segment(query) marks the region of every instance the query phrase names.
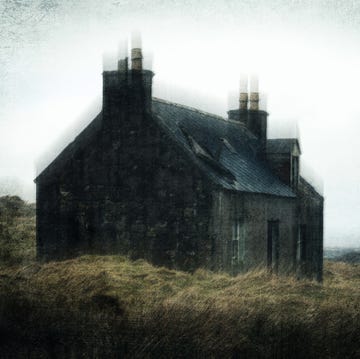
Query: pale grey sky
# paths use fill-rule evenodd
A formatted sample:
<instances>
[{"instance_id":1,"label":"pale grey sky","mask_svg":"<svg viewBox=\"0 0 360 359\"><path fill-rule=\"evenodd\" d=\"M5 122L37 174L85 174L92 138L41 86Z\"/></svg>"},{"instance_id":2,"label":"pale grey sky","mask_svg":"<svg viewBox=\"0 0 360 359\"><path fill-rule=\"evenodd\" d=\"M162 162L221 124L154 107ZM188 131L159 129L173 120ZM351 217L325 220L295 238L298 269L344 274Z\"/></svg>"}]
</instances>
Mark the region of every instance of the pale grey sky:
<instances>
[{"instance_id":1,"label":"pale grey sky","mask_svg":"<svg viewBox=\"0 0 360 359\"><path fill-rule=\"evenodd\" d=\"M267 93L270 133L273 137L279 135L278 128L297 121L300 132L304 163L323 179L325 200L325 245L360 246L360 158L357 147L360 128L360 105L358 88L360 83L360 3L356 1L238 1L180 1L94 0L80 1L36 0L30 1L0 0L0 182L24 188L22 194L28 200L34 200L35 160L54 157L56 145L64 146L100 108L101 94L102 55L105 50L116 52L118 42L136 29L142 32L146 63L151 65L156 75L154 79L154 92L156 96L193 106L225 116L228 106L228 92L237 90L240 73L258 73L260 80L260 90Z\"/></svg>"}]
</instances>

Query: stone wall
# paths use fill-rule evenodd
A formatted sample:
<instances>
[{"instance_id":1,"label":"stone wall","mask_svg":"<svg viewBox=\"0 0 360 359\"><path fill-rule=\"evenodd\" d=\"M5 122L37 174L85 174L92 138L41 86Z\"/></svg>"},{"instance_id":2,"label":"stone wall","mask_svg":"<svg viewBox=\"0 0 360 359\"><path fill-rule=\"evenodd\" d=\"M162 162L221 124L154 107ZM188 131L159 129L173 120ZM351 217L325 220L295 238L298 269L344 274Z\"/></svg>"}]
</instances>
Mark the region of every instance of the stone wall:
<instances>
[{"instance_id":1,"label":"stone wall","mask_svg":"<svg viewBox=\"0 0 360 359\"><path fill-rule=\"evenodd\" d=\"M300 238L298 238L297 258L299 275L303 275L322 281L323 261L323 218L324 200L322 196L317 193L311 185L302 178L301 177L299 184L298 191L299 205L298 209L299 213L299 226L303 226L305 246L304 251L304 258L301 258L300 251Z\"/></svg>"},{"instance_id":2,"label":"stone wall","mask_svg":"<svg viewBox=\"0 0 360 359\"><path fill-rule=\"evenodd\" d=\"M145 258L156 264L177 268L193 269L199 266L208 266L210 259L209 223L212 200L212 187L195 166L191 164L180 148L175 145L150 117L144 115L141 127L137 127L130 121L119 122L117 131L111 131L105 120L103 128L85 148L74 152L62 166L37 182L38 204L38 256L44 258L56 258L88 253L123 253L135 258Z\"/></svg>"},{"instance_id":3,"label":"stone wall","mask_svg":"<svg viewBox=\"0 0 360 359\"><path fill-rule=\"evenodd\" d=\"M242 272L259 267L264 268L267 264L267 251L268 221L279 221L279 254L278 271L282 273L288 273L294 271L294 263L296 236L295 230L297 226L297 204L296 199L283 198L259 194L254 194L246 193L240 194L227 191L220 191L214 198L213 217L214 241L216 250L215 263L214 267L218 270L224 270L233 273ZM233 251L233 244L234 236L237 237L239 249L239 258L234 264Z\"/></svg>"}]
</instances>

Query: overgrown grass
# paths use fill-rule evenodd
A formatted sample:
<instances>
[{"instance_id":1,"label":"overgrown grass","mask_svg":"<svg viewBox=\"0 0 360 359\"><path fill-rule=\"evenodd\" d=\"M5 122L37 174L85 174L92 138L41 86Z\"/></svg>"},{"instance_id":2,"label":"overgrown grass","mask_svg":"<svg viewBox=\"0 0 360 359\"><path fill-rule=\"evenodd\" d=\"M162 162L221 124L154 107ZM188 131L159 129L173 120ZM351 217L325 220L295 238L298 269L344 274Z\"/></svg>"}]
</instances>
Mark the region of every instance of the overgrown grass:
<instances>
[{"instance_id":1,"label":"overgrown grass","mask_svg":"<svg viewBox=\"0 0 360 359\"><path fill-rule=\"evenodd\" d=\"M0 205L0 358L247 358L360 358L360 265L337 262L325 262L323 284L307 280L299 281L291 277L272 276L265 271L256 271L234 277L220 273L213 273L201 269L192 274L153 266L143 260L133 261L121 256L85 256L70 260L41 264L35 262L35 206L24 203L19 197L1 197Z\"/></svg>"},{"instance_id":2,"label":"overgrown grass","mask_svg":"<svg viewBox=\"0 0 360 359\"><path fill-rule=\"evenodd\" d=\"M360 355L359 344L360 334L360 266L330 262L325 263L325 279L323 285L310 281L300 281L287 277L274 277L265 272L258 271L235 277L198 270L193 274L155 267L142 260L133 262L122 256L84 256L76 259L42 264L35 263L21 267L15 266L2 269L0 273L1 292L0 297L1 338L0 349L4 357L24 356L29 357L118 357L181 358L198 357L223 358L354 358Z\"/></svg>"}]
</instances>

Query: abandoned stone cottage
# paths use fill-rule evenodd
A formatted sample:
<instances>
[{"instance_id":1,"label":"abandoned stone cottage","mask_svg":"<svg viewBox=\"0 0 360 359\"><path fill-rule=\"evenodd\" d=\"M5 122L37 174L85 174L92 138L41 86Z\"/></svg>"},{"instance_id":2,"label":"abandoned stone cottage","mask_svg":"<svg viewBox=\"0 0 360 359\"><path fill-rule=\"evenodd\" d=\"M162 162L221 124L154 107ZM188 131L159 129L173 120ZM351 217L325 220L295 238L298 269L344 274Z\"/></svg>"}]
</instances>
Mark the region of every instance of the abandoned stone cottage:
<instances>
[{"instance_id":1,"label":"abandoned stone cottage","mask_svg":"<svg viewBox=\"0 0 360 359\"><path fill-rule=\"evenodd\" d=\"M103 108L97 116L53 161L35 180L37 187L37 254L40 259L55 259L78 255L83 253L126 254L134 258L144 258L155 264L188 270L200 267L226 271L234 274L260 266L266 266L275 272L304 274L321 280L323 241L323 198L299 173L301 148L297 139L267 139L267 113L259 109L259 94L256 88L248 93L244 86L240 94L239 109L229 110L227 119L184 106L152 97L152 71L143 69L141 48L132 48L130 70L127 58L119 61L117 71L103 71Z\"/></svg>"}]
</instances>

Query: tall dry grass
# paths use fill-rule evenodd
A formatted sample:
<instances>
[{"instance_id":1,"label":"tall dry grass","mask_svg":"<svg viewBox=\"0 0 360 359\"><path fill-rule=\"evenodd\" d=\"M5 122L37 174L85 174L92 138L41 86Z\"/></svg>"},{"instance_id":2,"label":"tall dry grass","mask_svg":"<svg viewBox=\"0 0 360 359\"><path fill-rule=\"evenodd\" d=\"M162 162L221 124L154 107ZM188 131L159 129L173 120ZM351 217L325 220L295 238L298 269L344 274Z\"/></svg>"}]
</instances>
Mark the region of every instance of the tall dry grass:
<instances>
[{"instance_id":1,"label":"tall dry grass","mask_svg":"<svg viewBox=\"0 0 360 359\"><path fill-rule=\"evenodd\" d=\"M122 256L84 256L76 259L42 264L35 263L22 267L16 266L4 268L0 271L0 351L3 357L67 357L114 358L120 357L139 358L351 358L360 357L360 266L333 262L325 262L325 279L322 285L308 280L300 281L290 277L275 277L264 271L256 271L234 277L228 275L199 270L192 274L153 266L142 260L133 262Z\"/></svg>"},{"instance_id":2,"label":"tall dry grass","mask_svg":"<svg viewBox=\"0 0 360 359\"><path fill-rule=\"evenodd\" d=\"M35 206L24 203L19 197L0 197L0 358L232 358L360 358L360 266L326 261L323 284L306 280L299 281L291 277L272 276L265 271L256 271L234 277L201 269L192 274L153 266L143 260L133 261L121 256L85 256L71 260L41 264L35 262Z\"/></svg>"}]
</instances>

